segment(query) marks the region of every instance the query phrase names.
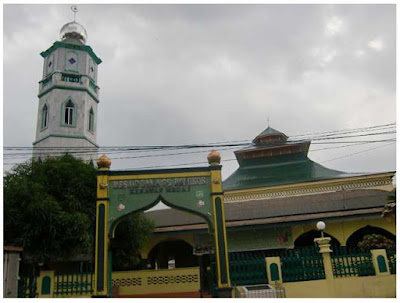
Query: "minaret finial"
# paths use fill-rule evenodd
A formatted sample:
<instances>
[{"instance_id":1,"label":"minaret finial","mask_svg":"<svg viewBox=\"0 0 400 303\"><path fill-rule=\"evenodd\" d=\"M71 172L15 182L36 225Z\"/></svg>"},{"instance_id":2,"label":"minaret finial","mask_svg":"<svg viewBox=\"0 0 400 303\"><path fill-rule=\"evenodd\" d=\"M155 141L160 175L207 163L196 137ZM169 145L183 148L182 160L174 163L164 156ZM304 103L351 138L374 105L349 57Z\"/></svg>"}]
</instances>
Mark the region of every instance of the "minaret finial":
<instances>
[{"instance_id":1,"label":"minaret finial","mask_svg":"<svg viewBox=\"0 0 400 303\"><path fill-rule=\"evenodd\" d=\"M74 14L74 23L76 19L76 14L78 11L78 7L76 5L72 5L71 8L71 9Z\"/></svg>"}]
</instances>

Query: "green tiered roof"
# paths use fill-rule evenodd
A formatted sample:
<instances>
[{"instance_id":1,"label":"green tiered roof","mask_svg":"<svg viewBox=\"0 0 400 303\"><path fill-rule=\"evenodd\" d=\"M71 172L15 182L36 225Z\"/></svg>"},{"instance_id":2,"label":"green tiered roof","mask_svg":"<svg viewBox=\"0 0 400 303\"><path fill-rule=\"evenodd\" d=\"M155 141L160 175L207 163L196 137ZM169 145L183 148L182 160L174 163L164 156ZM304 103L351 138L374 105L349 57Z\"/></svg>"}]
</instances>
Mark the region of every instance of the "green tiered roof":
<instances>
[{"instance_id":1,"label":"green tiered roof","mask_svg":"<svg viewBox=\"0 0 400 303\"><path fill-rule=\"evenodd\" d=\"M256 138L261 137L263 137L267 135L276 134L280 134L286 136L286 135L281 132L274 129L268 126L267 129L266 129L257 136Z\"/></svg>"},{"instance_id":2,"label":"green tiered roof","mask_svg":"<svg viewBox=\"0 0 400 303\"><path fill-rule=\"evenodd\" d=\"M323 180L356 176L361 174L351 174L339 171L329 169L309 159L307 155L311 141L287 141L288 136L272 128L269 127L253 140L254 144L247 148L236 151L235 154L240 166L236 171L223 182L223 186L224 190L234 190L290 184Z\"/></svg>"}]
</instances>

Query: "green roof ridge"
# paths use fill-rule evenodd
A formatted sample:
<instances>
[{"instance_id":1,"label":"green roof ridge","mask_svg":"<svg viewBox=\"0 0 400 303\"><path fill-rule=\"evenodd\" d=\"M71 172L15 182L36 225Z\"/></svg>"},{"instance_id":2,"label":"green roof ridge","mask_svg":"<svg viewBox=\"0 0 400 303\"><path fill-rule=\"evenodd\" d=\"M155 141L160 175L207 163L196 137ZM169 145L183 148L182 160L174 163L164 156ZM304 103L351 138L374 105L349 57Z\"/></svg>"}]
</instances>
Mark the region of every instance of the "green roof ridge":
<instances>
[{"instance_id":1,"label":"green roof ridge","mask_svg":"<svg viewBox=\"0 0 400 303\"><path fill-rule=\"evenodd\" d=\"M91 57L97 64L100 64L102 61L93 51L91 47L86 45L80 45L70 44L63 42L59 41L55 41L52 46L45 51L41 52L40 55L44 58L46 57L55 50L61 47L68 48L68 49L81 50L87 52Z\"/></svg>"},{"instance_id":2,"label":"green roof ridge","mask_svg":"<svg viewBox=\"0 0 400 303\"><path fill-rule=\"evenodd\" d=\"M264 130L264 131L260 133L257 137L266 135L271 134L280 134L285 135L285 134L279 131L274 129L269 126Z\"/></svg>"}]
</instances>

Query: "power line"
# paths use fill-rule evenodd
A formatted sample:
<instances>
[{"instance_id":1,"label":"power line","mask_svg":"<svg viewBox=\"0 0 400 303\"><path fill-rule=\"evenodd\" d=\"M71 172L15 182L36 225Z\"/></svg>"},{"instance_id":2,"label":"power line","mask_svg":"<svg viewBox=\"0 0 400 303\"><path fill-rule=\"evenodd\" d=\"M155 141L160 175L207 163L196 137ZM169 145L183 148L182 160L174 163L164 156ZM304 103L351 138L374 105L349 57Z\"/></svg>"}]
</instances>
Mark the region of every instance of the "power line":
<instances>
[{"instance_id":1,"label":"power line","mask_svg":"<svg viewBox=\"0 0 400 303\"><path fill-rule=\"evenodd\" d=\"M381 148L395 143L396 142L392 142L392 143L387 144L377 147L368 149L358 152L354 153L339 157L323 161L320 163L324 163L332 161L339 159L346 158L354 155L359 154L373 150Z\"/></svg>"},{"instance_id":2,"label":"power line","mask_svg":"<svg viewBox=\"0 0 400 303\"><path fill-rule=\"evenodd\" d=\"M344 145L339 147L349 147L354 145L363 144L373 143L388 142L392 142L396 140L394 137L389 139L378 140L360 141L350 141L322 142L316 142L311 144L324 144L322 145L331 144L340 144L347 143L350 145ZM141 158L158 157L175 155L190 154L201 153L209 150L201 150L203 151L183 152L174 153L151 155L135 156L131 156L116 158L115 156L113 159ZM9 153L3 155L5 159L27 159L32 157L32 153ZM65 151L52 152L50 151L48 152L42 152L41 155L46 155L61 156L67 153ZM82 155L89 153L97 153L94 151L69 151L68 154L75 155L75 156ZM115 154L128 153L132 152L131 150L116 150L112 151L108 151L107 154L110 155ZM242 145L234 145L226 147L222 146L217 150L227 150L234 149ZM159 150L151 150L146 152L158 152L165 151L161 149ZM205 147L192 147L196 149L203 148L209 148L214 146L209 146ZM320 150L333 149L338 147L327 147L329 148L318 149ZM138 151L133 151L134 152L144 152L143 150ZM299 142L297 141L293 141L293 143ZM172 149L166 149L169 150L174 150ZM287 141L291 143L292 141Z\"/></svg>"},{"instance_id":3,"label":"power line","mask_svg":"<svg viewBox=\"0 0 400 303\"><path fill-rule=\"evenodd\" d=\"M85 147L70 147L74 150L68 150L68 154L78 155L83 154L90 153L105 152L110 155L115 154L128 154L132 152L140 153L159 152L163 152L167 150L174 150L214 148L219 148L219 150L229 150L243 146L254 147L250 141L239 140L237 141L225 141L210 143L198 144L176 145L146 146L112 146L100 147L98 152L96 149ZM395 142L396 138L383 139L379 140L349 141L329 141L334 140L352 138L356 137L385 135L394 134L396 131L386 131L375 133L360 134L348 136L340 136L334 133L342 132L348 133L372 131L389 127L392 128L395 123L381 125L347 130L318 133L313 134L324 134L326 135L313 139L320 142L313 142L312 144L332 145L328 147L314 150L310 150L310 152L339 148L342 148L365 144L385 142ZM32 152L23 152L33 148L31 147L3 147L7 150L21 150L21 152L7 153L3 155L5 159L27 159L32 157ZM147 158L179 155L188 154L202 153L207 151L195 150L197 151L178 152L163 154L148 154L139 156L111 157L113 159L124 159ZM66 154L68 147L47 147L40 153L53 155L58 153L61 155ZM291 140L287 143L294 143L305 142L305 140ZM21 163L20 162L4 163L4 165L11 165ZM335 144L348 144L340 146L331 146ZM332 161L333 159L326 161Z\"/></svg>"},{"instance_id":4,"label":"power line","mask_svg":"<svg viewBox=\"0 0 400 303\"><path fill-rule=\"evenodd\" d=\"M139 149L137 150L146 149L152 149L182 147L182 148L192 146L204 146L206 147L211 145L215 146L223 144L232 143L230 144L237 145L246 145L252 142L248 139L244 140L239 140L227 141L215 142L200 144L179 145L175 145L169 146L168 145L160 146L103 146L98 149L119 149L123 148L132 149ZM360 128L336 131L332 131L316 133L311 133L302 135L288 136L293 138L319 134L332 134L336 133L338 134L344 132L350 133L351 132L362 132L373 129L380 128L394 127L396 123L392 123L388 124L380 125L375 126ZM91 149L87 147L36 147L36 149L47 149L45 150L54 149ZM6 146L2 149L33 149L32 145L28 147L20 146ZM240 141L241 143L232 144ZM316 137L321 137L320 135Z\"/></svg>"},{"instance_id":5,"label":"power line","mask_svg":"<svg viewBox=\"0 0 400 303\"><path fill-rule=\"evenodd\" d=\"M299 135L293 135L290 137L300 137L304 136L321 135L333 133L352 132L362 132L367 131L372 129L383 128L391 128L396 126L396 123L390 123L388 124L378 125L374 126L358 128L342 130L331 131L321 132L311 133Z\"/></svg>"}]
</instances>

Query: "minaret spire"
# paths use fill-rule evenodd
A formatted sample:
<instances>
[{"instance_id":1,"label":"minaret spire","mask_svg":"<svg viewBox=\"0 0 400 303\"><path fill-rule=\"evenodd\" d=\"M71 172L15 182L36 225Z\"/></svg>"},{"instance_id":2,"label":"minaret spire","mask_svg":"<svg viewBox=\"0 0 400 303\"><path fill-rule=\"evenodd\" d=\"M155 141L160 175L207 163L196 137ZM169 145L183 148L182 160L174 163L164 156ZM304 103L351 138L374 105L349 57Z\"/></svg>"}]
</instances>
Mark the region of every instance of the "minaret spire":
<instances>
[{"instance_id":1,"label":"minaret spire","mask_svg":"<svg viewBox=\"0 0 400 303\"><path fill-rule=\"evenodd\" d=\"M72 5L71 8L71 9L74 14L74 23L76 20L76 14L78 11L78 7L76 5Z\"/></svg>"}]
</instances>

